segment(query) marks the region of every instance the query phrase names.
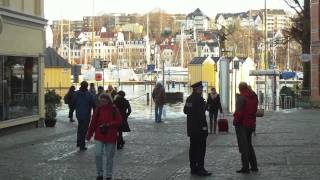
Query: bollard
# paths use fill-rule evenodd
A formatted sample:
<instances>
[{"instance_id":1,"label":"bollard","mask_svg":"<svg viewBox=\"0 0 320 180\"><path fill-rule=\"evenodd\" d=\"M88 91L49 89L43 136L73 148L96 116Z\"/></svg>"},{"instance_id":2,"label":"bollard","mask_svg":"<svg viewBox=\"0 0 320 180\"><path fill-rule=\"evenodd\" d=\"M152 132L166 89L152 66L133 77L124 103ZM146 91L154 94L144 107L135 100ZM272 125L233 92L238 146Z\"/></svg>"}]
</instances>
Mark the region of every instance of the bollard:
<instances>
[{"instance_id":1,"label":"bollard","mask_svg":"<svg viewBox=\"0 0 320 180\"><path fill-rule=\"evenodd\" d=\"M147 104L148 106L150 102L149 93L146 94L147 98Z\"/></svg>"}]
</instances>

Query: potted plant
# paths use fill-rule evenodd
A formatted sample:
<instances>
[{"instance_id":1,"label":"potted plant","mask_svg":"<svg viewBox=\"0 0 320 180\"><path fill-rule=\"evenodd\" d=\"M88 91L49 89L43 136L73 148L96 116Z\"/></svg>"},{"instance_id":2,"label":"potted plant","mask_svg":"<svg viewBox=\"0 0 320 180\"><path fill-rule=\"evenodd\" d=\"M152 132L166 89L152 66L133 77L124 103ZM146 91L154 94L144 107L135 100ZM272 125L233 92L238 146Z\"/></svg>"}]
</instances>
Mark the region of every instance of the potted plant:
<instances>
[{"instance_id":1,"label":"potted plant","mask_svg":"<svg viewBox=\"0 0 320 180\"><path fill-rule=\"evenodd\" d=\"M61 101L61 96L57 94L56 94L55 90L48 90L45 95L45 123L46 127L54 127L56 123L57 109L58 105L60 105Z\"/></svg>"}]
</instances>

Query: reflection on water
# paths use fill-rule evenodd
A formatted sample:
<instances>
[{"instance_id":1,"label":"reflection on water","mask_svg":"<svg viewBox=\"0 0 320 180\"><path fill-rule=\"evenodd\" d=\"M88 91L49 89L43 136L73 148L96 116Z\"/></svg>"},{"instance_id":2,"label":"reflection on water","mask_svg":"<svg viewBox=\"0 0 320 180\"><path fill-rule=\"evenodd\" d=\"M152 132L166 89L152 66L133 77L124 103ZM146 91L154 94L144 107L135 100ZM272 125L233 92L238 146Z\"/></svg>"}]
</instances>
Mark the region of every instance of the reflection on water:
<instances>
[{"instance_id":1,"label":"reflection on water","mask_svg":"<svg viewBox=\"0 0 320 180\"><path fill-rule=\"evenodd\" d=\"M131 120L139 121L143 120L147 120L154 121L154 104L150 95L154 86L152 85L124 85L117 89L126 91L126 98L130 101L132 112L129 118ZM184 102L178 102L173 104L166 104L163 111L165 111L163 115L164 119L168 118L172 119L173 118L186 116L183 113L183 108ZM188 88L181 85L176 84L175 88L170 87L166 86L166 92L184 92L184 99L189 95ZM63 104L59 109L58 116L64 117L64 118L68 116L68 109L67 105ZM149 106L147 103L147 93L149 93L150 101ZM106 84L105 89L108 88Z\"/></svg>"}]
</instances>

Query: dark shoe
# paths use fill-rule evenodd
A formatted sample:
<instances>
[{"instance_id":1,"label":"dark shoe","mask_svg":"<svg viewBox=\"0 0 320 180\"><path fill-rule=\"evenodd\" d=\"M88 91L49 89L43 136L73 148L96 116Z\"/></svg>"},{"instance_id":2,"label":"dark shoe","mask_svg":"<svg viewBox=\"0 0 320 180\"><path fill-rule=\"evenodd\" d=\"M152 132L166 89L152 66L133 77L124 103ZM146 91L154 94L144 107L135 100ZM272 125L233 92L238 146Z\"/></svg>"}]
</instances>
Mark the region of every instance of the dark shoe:
<instances>
[{"instance_id":1,"label":"dark shoe","mask_svg":"<svg viewBox=\"0 0 320 180\"><path fill-rule=\"evenodd\" d=\"M96 180L103 180L103 176L98 176L97 175Z\"/></svg>"},{"instance_id":2,"label":"dark shoe","mask_svg":"<svg viewBox=\"0 0 320 180\"><path fill-rule=\"evenodd\" d=\"M253 172L258 172L258 168L251 168L250 170Z\"/></svg>"},{"instance_id":3,"label":"dark shoe","mask_svg":"<svg viewBox=\"0 0 320 180\"><path fill-rule=\"evenodd\" d=\"M196 170L192 170L189 172L193 175L195 175L199 172Z\"/></svg>"},{"instance_id":4,"label":"dark shoe","mask_svg":"<svg viewBox=\"0 0 320 180\"><path fill-rule=\"evenodd\" d=\"M123 145L117 145L117 149L119 150L123 148Z\"/></svg>"},{"instance_id":5,"label":"dark shoe","mask_svg":"<svg viewBox=\"0 0 320 180\"><path fill-rule=\"evenodd\" d=\"M70 118L70 122L75 122L75 120L71 119Z\"/></svg>"},{"instance_id":6,"label":"dark shoe","mask_svg":"<svg viewBox=\"0 0 320 180\"><path fill-rule=\"evenodd\" d=\"M238 173L249 174L250 172L250 171L245 169L241 169L236 171Z\"/></svg>"},{"instance_id":7,"label":"dark shoe","mask_svg":"<svg viewBox=\"0 0 320 180\"><path fill-rule=\"evenodd\" d=\"M112 178L111 177L107 177L106 180L112 180Z\"/></svg>"},{"instance_id":8,"label":"dark shoe","mask_svg":"<svg viewBox=\"0 0 320 180\"><path fill-rule=\"evenodd\" d=\"M201 170L197 172L197 175L200 176L210 176L213 174L208 172L209 171L203 170Z\"/></svg>"},{"instance_id":9,"label":"dark shoe","mask_svg":"<svg viewBox=\"0 0 320 180\"><path fill-rule=\"evenodd\" d=\"M80 151L86 151L87 149L87 147L80 147Z\"/></svg>"}]
</instances>

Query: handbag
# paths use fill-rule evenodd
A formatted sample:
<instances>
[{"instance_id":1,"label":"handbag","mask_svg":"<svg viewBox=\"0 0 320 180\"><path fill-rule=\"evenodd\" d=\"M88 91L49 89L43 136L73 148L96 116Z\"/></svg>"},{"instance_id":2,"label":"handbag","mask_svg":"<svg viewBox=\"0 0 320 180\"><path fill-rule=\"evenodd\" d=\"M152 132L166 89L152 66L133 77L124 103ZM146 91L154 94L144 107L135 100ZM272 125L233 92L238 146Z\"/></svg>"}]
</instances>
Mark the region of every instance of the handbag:
<instances>
[{"instance_id":1,"label":"handbag","mask_svg":"<svg viewBox=\"0 0 320 180\"><path fill-rule=\"evenodd\" d=\"M100 133L104 135L108 133L108 126L105 124L103 124L99 126Z\"/></svg>"},{"instance_id":2,"label":"handbag","mask_svg":"<svg viewBox=\"0 0 320 180\"><path fill-rule=\"evenodd\" d=\"M258 108L256 113L256 117L263 117L264 115L264 109L262 108Z\"/></svg>"}]
</instances>

